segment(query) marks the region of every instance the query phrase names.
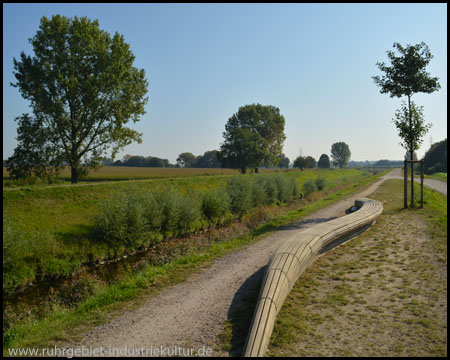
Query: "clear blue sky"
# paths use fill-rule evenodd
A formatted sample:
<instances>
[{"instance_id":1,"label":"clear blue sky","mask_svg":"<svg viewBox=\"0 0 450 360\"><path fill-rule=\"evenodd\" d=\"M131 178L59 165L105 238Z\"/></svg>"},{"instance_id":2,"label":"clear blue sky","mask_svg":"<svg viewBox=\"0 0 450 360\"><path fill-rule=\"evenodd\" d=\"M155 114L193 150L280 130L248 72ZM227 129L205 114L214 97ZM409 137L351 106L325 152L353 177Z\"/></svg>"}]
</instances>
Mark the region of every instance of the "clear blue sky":
<instances>
[{"instance_id":1,"label":"clear blue sky","mask_svg":"<svg viewBox=\"0 0 450 360\"><path fill-rule=\"evenodd\" d=\"M242 106L255 103L277 106L286 119L284 153L293 161L300 153L318 158L323 153L330 155L331 144L338 141L346 141L352 153L351 160L403 159L405 152L392 122L395 112L401 105L401 99L380 93L370 76L381 75L375 63L379 61L389 62L386 53L396 41L404 45L426 42L434 56L427 70L440 79L441 90L432 94L417 94L412 97L417 105L424 106L425 119L433 125L417 155L421 158L430 145L430 141L436 142L447 138L447 4L261 4L3 4L3 159L11 156L16 145L16 117L30 110L17 88L13 88L13 56L18 60L21 51L34 56L28 39L34 36L39 26L41 17L59 14L69 17L82 16L99 20L100 27L113 35L116 31L123 35L136 57L134 65L145 70L149 83L148 102L145 115L131 127L144 134L142 144L131 144L118 154L119 159L128 154L166 158L173 163L181 152L191 152L198 156L208 150L219 149L227 119Z\"/></svg>"}]
</instances>

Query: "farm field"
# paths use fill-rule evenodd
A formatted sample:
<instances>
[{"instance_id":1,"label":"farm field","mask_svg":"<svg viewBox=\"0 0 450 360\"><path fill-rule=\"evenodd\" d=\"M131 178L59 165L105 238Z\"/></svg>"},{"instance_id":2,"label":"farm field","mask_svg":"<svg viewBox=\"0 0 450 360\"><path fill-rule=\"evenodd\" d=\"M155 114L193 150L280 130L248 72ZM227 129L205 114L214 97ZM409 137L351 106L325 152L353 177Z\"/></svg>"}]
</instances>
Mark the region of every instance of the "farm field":
<instances>
[{"instance_id":1,"label":"farm field","mask_svg":"<svg viewBox=\"0 0 450 360\"><path fill-rule=\"evenodd\" d=\"M88 176L80 180L79 184L106 181L118 181L127 180L148 179L163 178L182 177L201 176L228 175L239 174L239 171L234 169L210 168L172 168L150 167L137 167L115 166L103 166L97 171L91 171ZM60 182L66 184L70 184L70 167L64 168L59 177ZM4 186L9 187L18 187L14 184L9 179L9 174L6 167L3 167L3 178ZM263 173L268 172L285 171L287 170L271 169L259 169Z\"/></svg>"}]
</instances>

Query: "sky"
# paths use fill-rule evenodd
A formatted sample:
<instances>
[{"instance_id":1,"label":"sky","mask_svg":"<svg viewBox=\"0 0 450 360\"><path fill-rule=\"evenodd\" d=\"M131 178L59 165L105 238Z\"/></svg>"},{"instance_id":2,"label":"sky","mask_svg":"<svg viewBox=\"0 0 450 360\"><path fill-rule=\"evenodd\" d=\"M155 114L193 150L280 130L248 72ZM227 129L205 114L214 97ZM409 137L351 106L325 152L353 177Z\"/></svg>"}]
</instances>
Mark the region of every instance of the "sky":
<instances>
[{"instance_id":1,"label":"sky","mask_svg":"<svg viewBox=\"0 0 450 360\"><path fill-rule=\"evenodd\" d=\"M123 35L135 57L134 66L144 70L149 84L147 95L149 99L140 121L129 126L143 134L141 144L134 143L122 149L115 158L122 159L125 154L160 157L175 163L179 154L186 151L200 156L206 151L220 148L227 121L242 106L255 103L277 106L285 119L285 141L283 151L292 162L298 155L313 156L317 161L322 153L330 156L332 143L343 141L349 145L352 161L402 160L405 153L392 120L405 98L392 98L387 94L381 94L371 77L383 74L376 65L377 61L390 64L386 51L393 50L394 42L414 45L425 41L434 57L426 69L431 75L438 78L442 89L431 94L414 94L412 98L416 105L423 106L425 119L432 126L417 154L420 160L432 144L447 138L447 3L407 4L296 4L292 3L176 4L3 4L3 160L12 155L16 146L17 124L14 119L24 113L32 113L28 103L10 83L16 81L13 74L13 58L19 59L22 51L29 55L34 55L29 39L37 33L42 15L49 18L57 14L72 18L85 16L92 20L98 19L100 28L113 35L117 32Z\"/></svg>"}]
</instances>

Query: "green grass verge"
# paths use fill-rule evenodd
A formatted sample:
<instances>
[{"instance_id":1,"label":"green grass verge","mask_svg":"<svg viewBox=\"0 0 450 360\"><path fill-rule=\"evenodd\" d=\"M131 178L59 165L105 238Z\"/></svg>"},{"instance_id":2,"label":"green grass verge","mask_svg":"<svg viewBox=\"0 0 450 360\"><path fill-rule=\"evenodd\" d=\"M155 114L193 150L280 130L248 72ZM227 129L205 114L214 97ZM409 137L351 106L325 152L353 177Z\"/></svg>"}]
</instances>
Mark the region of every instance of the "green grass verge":
<instances>
[{"instance_id":1,"label":"green grass verge","mask_svg":"<svg viewBox=\"0 0 450 360\"><path fill-rule=\"evenodd\" d=\"M344 197L360 190L377 180L381 173L374 177L366 178L350 185L327 197L305 206L300 209L292 210L288 214L274 218L266 224L253 230L250 234L238 237L224 243L213 244L201 252L189 253L167 264L159 266L147 266L136 274L129 274L110 285L103 285L99 284L94 293L74 308L66 309L55 307L52 311L41 318L17 323L4 333L4 354L7 355L7 348L46 346L54 344L61 340L73 339L92 326L105 321L112 316L129 308L138 307L141 300L169 285L183 281L190 274L200 269L211 265L212 261L231 252L236 251L275 231L281 226L297 221L310 214Z\"/></svg>"}]
</instances>

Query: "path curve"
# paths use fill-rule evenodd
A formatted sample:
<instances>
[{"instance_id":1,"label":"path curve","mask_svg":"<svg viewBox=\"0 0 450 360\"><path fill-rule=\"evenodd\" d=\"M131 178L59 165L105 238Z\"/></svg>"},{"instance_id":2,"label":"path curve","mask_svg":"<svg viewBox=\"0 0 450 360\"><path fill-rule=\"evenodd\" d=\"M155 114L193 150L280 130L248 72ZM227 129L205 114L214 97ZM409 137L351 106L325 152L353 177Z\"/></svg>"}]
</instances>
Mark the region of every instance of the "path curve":
<instances>
[{"instance_id":1,"label":"path curve","mask_svg":"<svg viewBox=\"0 0 450 360\"><path fill-rule=\"evenodd\" d=\"M447 196L447 183L436 179L424 178L424 185L434 190ZM396 168L390 173L392 178L405 180L402 174L401 168ZM416 176L414 180L416 181L414 182L420 183L420 176ZM408 194L410 189L408 187Z\"/></svg>"},{"instance_id":2,"label":"path curve","mask_svg":"<svg viewBox=\"0 0 450 360\"><path fill-rule=\"evenodd\" d=\"M361 192L350 196L316 212L301 221L276 232L236 253L229 254L217 260L211 267L190 276L186 281L164 289L136 310L125 312L108 323L96 327L84 334L81 342L65 346L69 347L114 348L157 348L161 347L170 348L179 347L190 348L215 347L218 342L218 335L222 332L224 324L230 313L242 300L243 295L262 278L264 269L275 250L295 231L345 215L345 211L353 204L356 198L366 197L378 188L381 183L388 179L397 178L401 169L395 169ZM213 356L229 356L227 352L214 351Z\"/></svg>"}]
</instances>

